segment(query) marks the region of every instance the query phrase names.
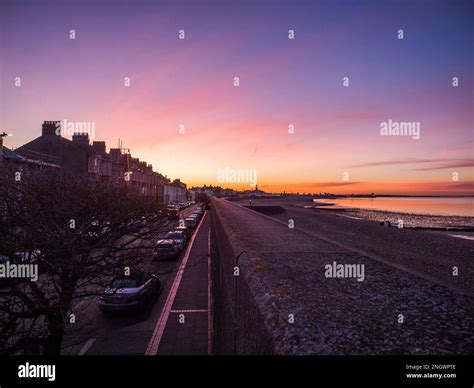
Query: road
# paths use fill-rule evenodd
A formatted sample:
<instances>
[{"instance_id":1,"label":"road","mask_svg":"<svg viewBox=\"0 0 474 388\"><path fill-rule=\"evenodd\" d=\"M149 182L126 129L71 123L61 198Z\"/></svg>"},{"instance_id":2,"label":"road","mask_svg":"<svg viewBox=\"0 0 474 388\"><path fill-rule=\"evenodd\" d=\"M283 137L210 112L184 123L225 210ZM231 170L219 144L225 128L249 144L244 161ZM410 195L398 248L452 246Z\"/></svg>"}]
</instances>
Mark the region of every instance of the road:
<instances>
[{"instance_id":1,"label":"road","mask_svg":"<svg viewBox=\"0 0 474 388\"><path fill-rule=\"evenodd\" d=\"M165 332L163 344L167 343L165 352L160 344L155 348L160 353L167 352L175 354L207 354L208 335L207 330L207 256L209 228L208 217L207 213L202 219L199 229L197 228L187 248L178 260L153 262L151 258L144 258L147 269L159 274L162 284L162 288L154 303L149 306L148 310L142 313L126 313L110 315L103 315L97 307L97 297L82 301L80 305L76 306L76 323L70 328L64 342L63 354L96 355L145 355L159 322L163 322L162 315L172 290L176 293L175 305L171 304L172 311L165 325ZM174 318L177 309L206 311L197 313L184 312L185 316L184 323L179 325L180 333L184 333L188 329L198 329L196 322L199 326L199 335L192 334L197 338L202 338L202 347L192 343L189 346L170 348L168 339L170 335L176 339L180 336L172 334L172 327L177 322ZM195 205L181 212L180 216L184 218L195 210ZM183 261L187 261L186 270L180 271ZM175 280L181 274L181 282L177 286ZM206 324L201 324L202 319L198 316L203 316Z\"/></svg>"}]
</instances>

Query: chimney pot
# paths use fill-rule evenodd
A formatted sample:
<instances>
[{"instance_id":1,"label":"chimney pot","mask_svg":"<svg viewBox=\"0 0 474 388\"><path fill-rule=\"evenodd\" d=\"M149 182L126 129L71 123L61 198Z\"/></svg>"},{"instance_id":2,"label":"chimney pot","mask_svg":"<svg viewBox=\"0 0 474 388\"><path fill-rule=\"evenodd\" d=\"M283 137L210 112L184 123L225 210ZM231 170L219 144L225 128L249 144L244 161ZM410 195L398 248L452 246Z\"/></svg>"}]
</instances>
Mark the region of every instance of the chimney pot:
<instances>
[{"instance_id":1,"label":"chimney pot","mask_svg":"<svg viewBox=\"0 0 474 388\"><path fill-rule=\"evenodd\" d=\"M59 121L44 121L42 125L42 136L51 136L56 135L56 133L57 125L61 122Z\"/></svg>"},{"instance_id":2,"label":"chimney pot","mask_svg":"<svg viewBox=\"0 0 474 388\"><path fill-rule=\"evenodd\" d=\"M74 133L72 137L73 144L74 143L79 145L88 146L89 146L89 137L88 133Z\"/></svg>"}]
</instances>

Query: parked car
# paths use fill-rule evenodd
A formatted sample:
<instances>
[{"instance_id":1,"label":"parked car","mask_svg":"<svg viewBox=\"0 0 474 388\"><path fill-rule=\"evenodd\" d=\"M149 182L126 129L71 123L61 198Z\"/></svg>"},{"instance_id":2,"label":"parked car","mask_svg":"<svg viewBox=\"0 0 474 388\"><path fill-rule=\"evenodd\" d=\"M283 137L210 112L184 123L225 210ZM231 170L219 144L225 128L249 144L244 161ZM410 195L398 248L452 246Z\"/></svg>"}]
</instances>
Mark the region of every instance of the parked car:
<instances>
[{"instance_id":1,"label":"parked car","mask_svg":"<svg viewBox=\"0 0 474 388\"><path fill-rule=\"evenodd\" d=\"M189 217L185 219L185 226L189 228L195 228L197 226L198 220L196 217Z\"/></svg>"},{"instance_id":2,"label":"parked car","mask_svg":"<svg viewBox=\"0 0 474 388\"><path fill-rule=\"evenodd\" d=\"M16 251L14 254L14 261L17 263L27 263L32 264L37 263L40 258L41 260L42 254L40 250L34 250L32 251Z\"/></svg>"},{"instance_id":3,"label":"parked car","mask_svg":"<svg viewBox=\"0 0 474 388\"><path fill-rule=\"evenodd\" d=\"M166 239L170 239L174 241L180 251L184 250L186 243L186 235L184 231L180 230L174 230L167 233L166 238Z\"/></svg>"},{"instance_id":4,"label":"parked car","mask_svg":"<svg viewBox=\"0 0 474 388\"><path fill-rule=\"evenodd\" d=\"M176 259L179 255L179 248L177 244L171 239L161 239L157 241L156 245L153 249L153 256L155 260L159 260Z\"/></svg>"},{"instance_id":5,"label":"parked car","mask_svg":"<svg viewBox=\"0 0 474 388\"><path fill-rule=\"evenodd\" d=\"M175 228L176 231L181 231L185 233L186 239L189 239L191 234L191 231L184 225L183 225Z\"/></svg>"},{"instance_id":6,"label":"parked car","mask_svg":"<svg viewBox=\"0 0 474 388\"><path fill-rule=\"evenodd\" d=\"M179 219L179 210L174 208L172 209L168 209L167 213L169 221L170 220L175 220Z\"/></svg>"},{"instance_id":7,"label":"parked car","mask_svg":"<svg viewBox=\"0 0 474 388\"><path fill-rule=\"evenodd\" d=\"M96 219L89 224L89 231L85 233L85 235L92 238L96 238L100 235L104 235L110 232L110 222L105 222L102 227Z\"/></svg>"},{"instance_id":8,"label":"parked car","mask_svg":"<svg viewBox=\"0 0 474 388\"><path fill-rule=\"evenodd\" d=\"M190 217L194 217L195 218L199 221L202 215L201 213L197 212L193 212L190 216Z\"/></svg>"},{"instance_id":9,"label":"parked car","mask_svg":"<svg viewBox=\"0 0 474 388\"><path fill-rule=\"evenodd\" d=\"M146 218L146 222L148 223L152 223L158 220L160 216L160 212L153 212L155 213L150 213L145 216Z\"/></svg>"},{"instance_id":10,"label":"parked car","mask_svg":"<svg viewBox=\"0 0 474 388\"><path fill-rule=\"evenodd\" d=\"M161 289L161 283L157 275L154 274L148 275L136 273L132 276L120 276L113 279L110 285L99 299L98 304L99 309L104 312L119 311L141 310L147 307Z\"/></svg>"}]
</instances>

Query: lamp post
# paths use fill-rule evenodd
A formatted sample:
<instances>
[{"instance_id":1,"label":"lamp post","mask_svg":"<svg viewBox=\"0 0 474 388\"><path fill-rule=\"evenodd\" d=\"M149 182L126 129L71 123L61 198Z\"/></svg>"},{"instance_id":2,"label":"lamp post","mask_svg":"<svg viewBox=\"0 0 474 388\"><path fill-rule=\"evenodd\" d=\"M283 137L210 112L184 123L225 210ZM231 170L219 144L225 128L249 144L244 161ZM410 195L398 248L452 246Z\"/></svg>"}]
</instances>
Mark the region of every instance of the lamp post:
<instances>
[{"instance_id":1,"label":"lamp post","mask_svg":"<svg viewBox=\"0 0 474 388\"><path fill-rule=\"evenodd\" d=\"M11 134L3 132L4 133L0 133L0 163L3 162L3 138L8 136L12 136Z\"/></svg>"}]
</instances>

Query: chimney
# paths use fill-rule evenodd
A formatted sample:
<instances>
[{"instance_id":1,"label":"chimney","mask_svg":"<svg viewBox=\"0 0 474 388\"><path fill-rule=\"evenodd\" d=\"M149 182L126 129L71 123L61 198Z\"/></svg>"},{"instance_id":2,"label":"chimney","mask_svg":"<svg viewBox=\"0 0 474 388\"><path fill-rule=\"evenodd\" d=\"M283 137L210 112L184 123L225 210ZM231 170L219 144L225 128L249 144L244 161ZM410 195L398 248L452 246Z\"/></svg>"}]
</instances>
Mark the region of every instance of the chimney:
<instances>
[{"instance_id":1,"label":"chimney","mask_svg":"<svg viewBox=\"0 0 474 388\"><path fill-rule=\"evenodd\" d=\"M42 136L55 136L56 134L56 130L59 126L60 125L60 121L44 121L42 125ZM60 132L59 135L60 137Z\"/></svg>"},{"instance_id":2,"label":"chimney","mask_svg":"<svg viewBox=\"0 0 474 388\"><path fill-rule=\"evenodd\" d=\"M74 133L72 137L72 142L76 144L85 146L89 146L89 134L87 133Z\"/></svg>"},{"instance_id":3,"label":"chimney","mask_svg":"<svg viewBox=\"0 0 474 388\"><path fill-rule=\"evenodd\" d=\"M106 153L106 145L105 141L93 141L93 142L92 146L95 151L99 153Z\"/></svg>"},{"instance_id":4,"label":"chimney","mask_svg":"<svg viewBox=\"0 0 474 388\"><path fill-rule=\"evenodd\" d=\"M117 148L111 148L110 151L110 155L113 162L121 162L122 158L122 156L121 149Z\"/></svg>"}]
</instances>

